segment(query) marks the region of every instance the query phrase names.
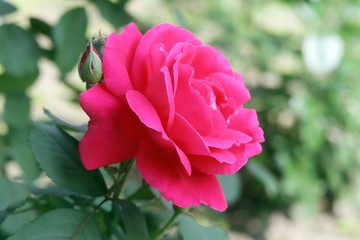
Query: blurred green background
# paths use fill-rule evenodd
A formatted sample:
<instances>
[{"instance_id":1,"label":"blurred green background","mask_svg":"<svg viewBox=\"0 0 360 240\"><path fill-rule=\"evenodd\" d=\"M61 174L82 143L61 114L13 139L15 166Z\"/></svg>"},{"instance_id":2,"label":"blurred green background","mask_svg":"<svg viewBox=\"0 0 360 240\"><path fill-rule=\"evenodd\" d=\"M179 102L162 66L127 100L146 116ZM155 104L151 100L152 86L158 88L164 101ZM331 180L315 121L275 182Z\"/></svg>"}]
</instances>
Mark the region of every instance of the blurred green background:
<instances>
[{"instance_id":1,"label":"blurred green background","mask_svg":"<svg viewBox=\"0 0 360 240\"><path fill-rule=\"evenodd\" d=\"M78 94L85 89L77 74L76 63L89 38L100 30L104 33L118 31L128 22L136 22L142 31L162 22L169 22L188 28L205 43L217 47L229 58L235 70L243 74L245 82L252 94L252 99L246 106L257 109L266 140L262 154L252 159L238 174L221 178L230 206L229 210L220 217L226 220L225 226L231 231L231 239L269 239L273 240L292 239L360 239L360 150L359 145L360 136L360 1L322 0L278 0L274 1L256 0L78 0L16 0L4 2L0 0L0 210L28 195L28 186L46 184L46 179L39 170L27 142L30 119L46 119L42 109L47 108L55 115L75 124L86 124L87 118L78 105ZM0 227L0 236L11 233L35 217L39 213L31 211L20 215L8 217Z\"/></svg>"}]
</instances>

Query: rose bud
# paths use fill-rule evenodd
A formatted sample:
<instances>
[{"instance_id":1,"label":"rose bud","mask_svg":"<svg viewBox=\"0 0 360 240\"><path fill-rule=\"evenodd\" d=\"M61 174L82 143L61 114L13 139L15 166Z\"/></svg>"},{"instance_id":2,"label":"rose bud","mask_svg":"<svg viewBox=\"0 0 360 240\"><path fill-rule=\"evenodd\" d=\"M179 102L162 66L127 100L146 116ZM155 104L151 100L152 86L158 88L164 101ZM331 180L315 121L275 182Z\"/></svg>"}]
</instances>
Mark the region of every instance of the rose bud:
<instances>
[{"instance_id":1,"label":"rose bud","mask_svg":"<svg viewBox=\"0 0 360 240\"><path fill-rule=\"evenodd\" d=\"M106 37L100 33L99 36L94 36L88 43L79 63L78 70L80 78L85 82L88 88L92 87L97 83L101 81L103 77L102 66L102 51L104 47L106 41Z\"/></svg>"}]
</instances>

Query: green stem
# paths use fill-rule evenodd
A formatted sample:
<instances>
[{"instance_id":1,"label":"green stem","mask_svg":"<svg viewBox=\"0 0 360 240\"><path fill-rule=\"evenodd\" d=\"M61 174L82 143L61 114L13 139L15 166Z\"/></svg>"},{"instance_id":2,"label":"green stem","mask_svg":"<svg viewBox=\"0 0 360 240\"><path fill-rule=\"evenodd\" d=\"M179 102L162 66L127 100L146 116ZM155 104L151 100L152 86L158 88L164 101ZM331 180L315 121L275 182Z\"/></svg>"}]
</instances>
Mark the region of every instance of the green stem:
<instances>
[{"instance_id":1,"label":"green stem","mask_svg":"<svg viewBox=\"0 0 360 240\"><path fill-rule=\"evenodd\" d=\"M174 212L170 219L167 222L157 233L153 239L154 240L158 240L165 234L168 229L172 227L176 220L179 215L183 213L187 209L183 209L176 207L174 207Z\"/></svg>"},{"instance_id":2,"label":"green stem","mask_svg":"<svg viewBox=\"0 0 360 240\"><path fill-rule=\"evenodd\" d=\"M139 188L129 196L125 199L129 201L133 200L134 197L140 193L148 189L150 187L145 183L143 184L141 184L143 185Z\"/></svg>"},{"instance_id":3,"label":"green stem","mask_svg":"<svg viewBox=\"0 0 360 240\"><path fill-rule=\"evenodd\" d=\"M115 198L115 199L119 197L122 191L125 184L125 181L130 171L133 164L134 160L130 160L126 162L121 163L124 165L120 166L120 170L124 171L120 178L119 182L114 184L117 184L117 186L115 186L113 198Z\"/></svg>"},{"instance_id":4,"label":"green stem","mask_svg":"<svg viewBox=\"0 0 360 240\"><path fill-rule=\"evenodd\" d=\"M107 197L97 205L95 207L90 213L87 217L76 230L73 235L72 234L71 240L76 240L81 231L86 225L88 222L92 217L95 213L101 206L103 204L110 199Z\"/></svg>"}]
</instances>

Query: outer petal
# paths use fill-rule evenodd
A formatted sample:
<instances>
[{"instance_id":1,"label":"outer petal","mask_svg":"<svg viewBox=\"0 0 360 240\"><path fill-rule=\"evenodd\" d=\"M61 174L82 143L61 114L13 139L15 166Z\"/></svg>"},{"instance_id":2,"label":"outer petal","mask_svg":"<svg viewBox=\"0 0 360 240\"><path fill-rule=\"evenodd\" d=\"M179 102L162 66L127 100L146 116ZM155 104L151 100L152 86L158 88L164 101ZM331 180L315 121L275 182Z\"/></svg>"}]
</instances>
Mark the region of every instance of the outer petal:
<instances>
[{"instance_id":1,"label":"outer petal","mask_svg":"<svg viewBox=\"0 0 360 240\"><path fill-rule=\"evenodd\" d=\"M151 50L154 46L159 44L163 44L164 51L168 53L172 49L174 45L180 42L185 42L192 39L195 39L192 33L185 29L169 24L160 24L148 30L140 42L137 50L135 54L133 69L133 85L136 90L143 92L147 84L146 80L150 76L149 69L149 65L152 62L148 62L149 57Z\"/></svg>"},{"instance_id":2,"label":"outer petal","mask_svg":"<svg viewBox=\"0 0 360 240\"><path fill-rule=\"evenodd\" d=\"M235 162L231 163L224 162L220 162L219 160L214 157L208 156L188 156L191 160L192 166L196 169L204 173L209 174L233 174L242 168L247 162L248 158L244 157L242 154L244 150L239 148L244 148L239 146L238 149L233 149L228 151L231 153L235 156L236 160Z\"/></svg>"},{"instance_id":3,"label":"outer petal","mask_svg":"<svg viewBox=\"0 0 360 240\"><path fill-rule=\"evenodd\" d=\"M241 108L236 115L232 117L228 127L231 129L233 129L247 134L253 138L253 142L263 142L264 140L263 131L259 126L259 124L256 112L254 109L251 109Z\"/></svg>"},{"instance_id":4,"label":"outer petal","mask_svg":"<svg viewBox=\"0 0 360 240\"><path fill-rule=\"evenodd\" d=\"M196 69L194 76L198 79L202 79L211 74L216 72L220 72L230 74L232 74L232 70L229 62L219 51L212 47L205 45L201 46L188 45L184 48L181 63L185 63L191 65Z\"/></svg>"},{"instance_id":5,"label":"outer petal","mask_svg":"<svg viewBox=\"0 0 360 240\"><path fill-rule=\"evenodd\" d=\"M226 129L224 134L222 136L216 137L203 137L204 140L209 147L213 147L223 149L228 149L234 145L239 145L241 144L250 142L252 139L252 137L245 133L243 133L239 131L231 129Z\"/></svg>"},{"instance_id":6,"label":"outer petal","mask_svg":"<svg viewBox=\"0 0 360 240\"><path fill-rule=\"evenodd\" d=\"M89 170L127 160L134 157L141 138L143 134L138 119L128 107L107 91L103 84L99 84L80 94L80 103L85 112L89 115L90 118L88 130L80 142L79 149L80 155L84 166Z\"/></svg>"},{"instance_id":7,"label":"outer petal","mask_svg":"<svg viewBox=\"0 0 360 240\"><path fill-rule=\"evenodd\" d=\"M103 53L103 63L104 81L106 86L111 92L117 96L122 96L128 90L133 88L130 78L131 78L131 66L136 48L142 36L142 35L136 27L135 24L130 24L125 27L122 33L118 34L113 33L108 36Z\"/></svg>"},{"instance_id":8,"label":"outer petal","mask_svg":"<svg viewBox=\"0 0 360 240\"><path fill-rule=\"evenodd\" d=\"M214 209L219 211L223 211L228 207L220 185L217 179L214 175L208 175L197 171L193 171L192 175L188 176L184 171L179 171L179 163L178 156L173 152L168 151L167 149L159 148L150 141L145 139L142 143L136 156L136 163L141 176L153 187L159 190L167 200L172 200L175 205L181 207L198 206L202 203L209 206Z\"/></svg>"}]
</instances>

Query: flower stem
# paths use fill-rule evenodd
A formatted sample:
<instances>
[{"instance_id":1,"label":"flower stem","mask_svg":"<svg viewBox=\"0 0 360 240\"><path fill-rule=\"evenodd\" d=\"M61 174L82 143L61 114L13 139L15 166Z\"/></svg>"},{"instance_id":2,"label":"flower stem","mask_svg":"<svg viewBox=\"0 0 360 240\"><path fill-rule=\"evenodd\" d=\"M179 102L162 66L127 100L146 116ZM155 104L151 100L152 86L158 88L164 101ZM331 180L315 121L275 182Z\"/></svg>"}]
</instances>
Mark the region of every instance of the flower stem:
<instances>
[{"instance_id":1,"label":"flower stem","mask_svg":"<svg viewBox=\"0 0 360 240\"><path fill-rule=\"evenodd\" d=\"M158 240L165 234L168 229L172 227L176 220L179 215L186 211L186 209L179 208L174 206L174 212L170 219L166 222L166 224L158 231L153 239L154 240Z\"/></svg>"},{"instance_id":2,"label":"flower stem","mask_svg":"<svg viewBox=\"0 0 360 240\"><path fill-rule=\"evenodd\" d=\"M76 230L73 234L71 238L71 240L73 240L77 239L77 238L81 231L92 217L95 213L101 206L102 205L107 201L109 200L107 196L106 198L97 205L95 207L86 218Z\"/></svg>"},{"instance_id":3,"label":"flower stem","mask_svg":"<svg viewBox=\"0 0 360 240\"><path fill-rule=\"evenodd\" d=\"M126 162L123 162L120 166L120 170L122 174L121 175L118 182L115 182L116 185L114 191L113 198L118 198L120 195L123 189L125 182L126 179L129 173L134 162L134 160L130 160Z\"/></svg>"}]
</instances>

